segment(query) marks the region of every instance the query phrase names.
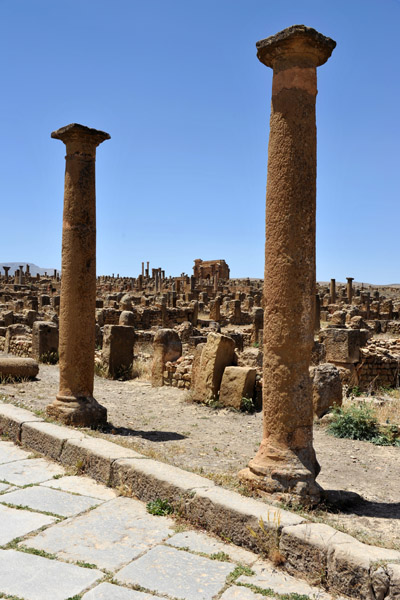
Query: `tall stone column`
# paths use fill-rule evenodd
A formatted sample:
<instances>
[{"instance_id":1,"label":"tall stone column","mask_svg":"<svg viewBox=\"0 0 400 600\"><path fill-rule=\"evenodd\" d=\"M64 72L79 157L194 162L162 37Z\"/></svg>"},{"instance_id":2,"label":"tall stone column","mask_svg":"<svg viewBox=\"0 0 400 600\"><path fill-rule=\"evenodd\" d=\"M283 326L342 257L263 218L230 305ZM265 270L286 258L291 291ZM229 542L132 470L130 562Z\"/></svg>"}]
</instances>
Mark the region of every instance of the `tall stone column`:
<instances>
[{"instance_id":1,"label":"tall stone column","mask_svg":"<svg viewBox=\"0 0 400 600\"><path fill-rule=\"evenodd\" d=\"M274 494L299 496L306 502L318 502L320 487L314 482L319 470L313 446L312 426L313 422L312 392L309 371L314 332L315 308L315 225L316 201L316 137L315 102L317 91L316 68L327 61L336 43L312 29L299 24L257 43L259 61L273 69L268 168L266 212L266 241L264 291L264 333L263 402L263 438L257 454L238 476L254 487Z\"/></svg>"},{"instance_id":2,"label":"tall stone column","mask_svg":"<svg viewBox=\"0 0 400 600\"><path fill-rule=\"evenodd\" d=\"M355 279L351 277L347 277L347 295L348 303L351 304L352 302L353 292L352 281Z\"/></svg>"},{"instance_id":3,"label":"tall stone column","mask_svg":"<svg viewBox=\"0 0 400 600\"><path fill-rule=\"evenodd\" d=\"M331 304L335 304L336 300L336 283L335 279L331 279L330 282L330 302Z\"/></svg>"},{"instance_id":4,"label":"tall stone column","mask_svg":"<svg viewBox=\"0 0 400 600\"><path fill-rule=\"evenodd\" d=\"M5 272L5 282L8 283L9 279L9 273L8 275L10 268L9 266L3 266L3 268Z\"/></svg>"},{"instance_id":5,"label":"tall stone column","mask_svg":"<svg viewBox=\"0 0 400 600\"><path fill-rule=\"evenodd\" d=\"M106 422L107 412L93 397L95 336L96 272L96 213L95 190L95 167L96 147L111 136L107 133L76 124L71 124L52 133L50 137L63 141L66 145L66 160L62 246L62 271L59 328L59 355L60 379L59 392L54 402L47 407L47 414L67 424L79 426L95 426Z\"/></svg>"}]
</instances>

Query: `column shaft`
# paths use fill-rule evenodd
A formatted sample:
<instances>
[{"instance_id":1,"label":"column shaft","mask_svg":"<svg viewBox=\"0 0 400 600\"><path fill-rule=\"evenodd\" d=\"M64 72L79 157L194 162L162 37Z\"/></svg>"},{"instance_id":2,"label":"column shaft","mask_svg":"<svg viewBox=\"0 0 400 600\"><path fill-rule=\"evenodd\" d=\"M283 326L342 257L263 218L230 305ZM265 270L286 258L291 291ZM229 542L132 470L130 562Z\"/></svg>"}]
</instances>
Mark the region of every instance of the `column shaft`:
<instances>
[{"instance_id":1,"label":"column shaft","mask_svg":"<svg viewBox=\"0 0 400 600\"><path fill-rule=\"evenodd\" d=\"M78 125L70 125L53 133L52 137L63 140L67 148L65 178L62 247L62 277L61 282L59 348L60 386L56 401L48 407L47 413L65 422L76 425L95 425L106 421L106 410L93 399L95 334L96 276L96 212L95 189L95 165L96 147L103 141L110 138L108 134Z\"/></svg>"},{"instance_id":2,"label":"column shaft","mask_svg":"<svg viewBox=\"0 0 400 600\"><path fill-rule=\"evenodd\" d=\"M313 407L309 367L314 334L315 310L315 224L316 202L316 139L315 100L317 92L316 67L326 61L335 45L333 41L304 26L294 26L258 44L258 58L265 64L273 68L272 96L268 158L264 295L263 438L258 453L240 475L254 486L271 493L291 492L315 502L319 496L319 490L314 481L319 469L312 442Z\"/></svg>"}]
</instances>

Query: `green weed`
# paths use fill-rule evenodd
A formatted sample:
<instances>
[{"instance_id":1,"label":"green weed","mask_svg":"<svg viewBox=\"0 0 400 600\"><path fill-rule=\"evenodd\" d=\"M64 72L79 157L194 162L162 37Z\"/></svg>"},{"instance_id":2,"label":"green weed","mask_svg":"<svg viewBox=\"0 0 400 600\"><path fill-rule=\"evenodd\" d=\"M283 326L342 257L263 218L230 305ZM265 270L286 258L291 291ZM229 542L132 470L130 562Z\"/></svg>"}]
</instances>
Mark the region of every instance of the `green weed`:
<instances>
[{"instance_id":1,"label":"green weed","mask_svg":"<svg viewBox=\"0 0 400 600\"><path fill-rule=\"evenodd\" d=\"M146 507L148 513L159 516L163 516L174 513L174 508L169 502L169 501L165 499L157 498L156 500L148 502Z\"/></svg>"},{"instance_id":2,"label":"green weed","mask_svg":"<svg viewBox=\"0 0 400 600\"><path fill-rule=\"evenodd\" d=\"M359 405L352 405L346 408L340 407L333 408L333 412L334 419L328 428L328 432L339 438L345 438L357 440L369 441L376 445L393 446L400 446L399 430L396 425L388 423L384 425L380 425L372 408L365 404Z\"/></svg>"},{"instance_id":3,"label":"green weed","mask_svg":"<svg viewBox=\"0 0 400 600\"><path fill-rule=\"evenodd\" d=\"M253 413L255 410L255 406L252 398L242 397L240 406L240 410L244 412L246 412Z\"/></svg>"}]
</instances>

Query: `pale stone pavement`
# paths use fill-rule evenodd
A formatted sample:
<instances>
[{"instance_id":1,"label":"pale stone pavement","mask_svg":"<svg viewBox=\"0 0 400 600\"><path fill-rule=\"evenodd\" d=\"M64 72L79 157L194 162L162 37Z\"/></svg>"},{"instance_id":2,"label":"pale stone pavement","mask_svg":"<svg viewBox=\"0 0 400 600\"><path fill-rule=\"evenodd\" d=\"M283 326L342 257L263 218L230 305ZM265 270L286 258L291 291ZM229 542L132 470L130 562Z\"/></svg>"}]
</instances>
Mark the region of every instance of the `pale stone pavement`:
<instances>
[{"instance_id":1,"label":"pale stone pavement","mask_svg":"<svg viewBox=\"0 0 400 600\"><path fill-rule=\"evenodd\" d=\"M266 593L277 600L286 594L285 600L330 600L331 596L278 570L255 554L184 526L170 517L149 515L144 502L121 496L115 491L88 478L69 474L58 464L32 454L8 441L0 441L0 597L15 600L173 600L262 600Z\"/></svg>"}]
</instances>

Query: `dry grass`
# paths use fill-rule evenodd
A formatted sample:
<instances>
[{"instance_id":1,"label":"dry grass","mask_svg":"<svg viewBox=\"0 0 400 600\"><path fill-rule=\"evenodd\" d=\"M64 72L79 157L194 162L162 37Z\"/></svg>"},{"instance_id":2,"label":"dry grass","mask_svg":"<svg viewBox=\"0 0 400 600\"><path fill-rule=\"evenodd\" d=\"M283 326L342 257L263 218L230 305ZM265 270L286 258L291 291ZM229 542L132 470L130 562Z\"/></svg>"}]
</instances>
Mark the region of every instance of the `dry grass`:
<instances>
[{"instance_id":1,"label":"dry grass","mask_svg":"<svg viewBox=\"0 0 400 600\"><path fill-rule=\"evenodd\" d=\"M151 377L151 361L147 361L141 358L135 358L132 364L132 377L141 381L150 381Z\"/></svg>"},{"instance_id":2,"label":"dry grass","mask_svg":"<svg viewBox=\"0 0 400 600\"><path fill-rule=\"evenodd\" d=\"M385 390L384 394L382 394L382 403L375 402L372 407L373 408L379 423L388 423L396 425L400 427L400 388L392 390Z\"/></svg>"}]
</instances>

